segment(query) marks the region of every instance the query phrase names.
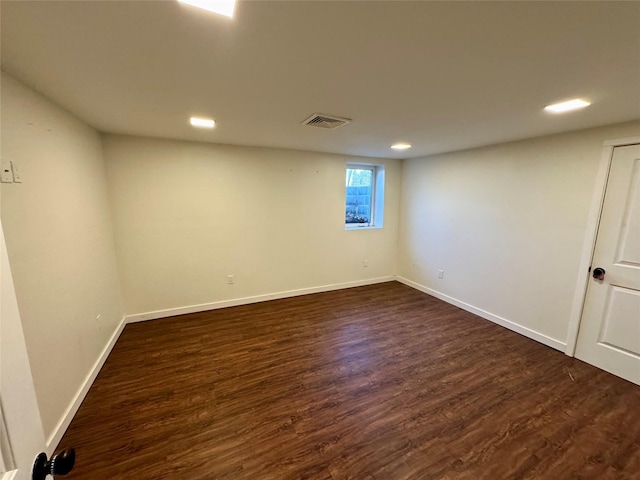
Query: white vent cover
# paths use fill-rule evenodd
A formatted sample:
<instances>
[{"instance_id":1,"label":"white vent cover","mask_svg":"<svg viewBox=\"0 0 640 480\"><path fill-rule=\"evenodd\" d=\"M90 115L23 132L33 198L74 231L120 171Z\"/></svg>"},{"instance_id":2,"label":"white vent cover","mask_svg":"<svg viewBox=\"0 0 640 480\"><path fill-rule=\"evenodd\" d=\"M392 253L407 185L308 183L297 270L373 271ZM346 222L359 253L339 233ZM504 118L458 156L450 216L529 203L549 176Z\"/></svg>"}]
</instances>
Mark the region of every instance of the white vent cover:
<instances>
[{"instance_id":1,"label":"white vent cover","mask_svg":"<svg viewBox=\"0 0 640 480\"><path fill-rule=\"evenodd\" d=\"M350 122L350 119L316 113L315 113L302 122L301 124L316 127L330 129L334 129L342 126Z\"/></svg>"}]
</instances>

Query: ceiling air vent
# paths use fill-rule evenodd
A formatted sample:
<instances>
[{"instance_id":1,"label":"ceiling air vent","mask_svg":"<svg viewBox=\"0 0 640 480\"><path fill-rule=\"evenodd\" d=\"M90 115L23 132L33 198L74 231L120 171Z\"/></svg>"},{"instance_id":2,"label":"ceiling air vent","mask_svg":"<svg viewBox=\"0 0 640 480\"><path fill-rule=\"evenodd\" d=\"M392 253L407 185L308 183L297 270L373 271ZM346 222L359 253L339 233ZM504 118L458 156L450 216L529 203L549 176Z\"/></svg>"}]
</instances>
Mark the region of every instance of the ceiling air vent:
<instances>
[{"instance_id":1,"label":"ceiling air vent","mask_svg":"<svg viewBox=\"0 0 640 480\"><path fill-rule=\"evenodd\" d=\"M350 119L327 115L319 114L317 113L312 115L308 118L301 123L301 124L316 127L330 129L334 129L342 126L350 122Z\"/></svg>"}]
</instances>

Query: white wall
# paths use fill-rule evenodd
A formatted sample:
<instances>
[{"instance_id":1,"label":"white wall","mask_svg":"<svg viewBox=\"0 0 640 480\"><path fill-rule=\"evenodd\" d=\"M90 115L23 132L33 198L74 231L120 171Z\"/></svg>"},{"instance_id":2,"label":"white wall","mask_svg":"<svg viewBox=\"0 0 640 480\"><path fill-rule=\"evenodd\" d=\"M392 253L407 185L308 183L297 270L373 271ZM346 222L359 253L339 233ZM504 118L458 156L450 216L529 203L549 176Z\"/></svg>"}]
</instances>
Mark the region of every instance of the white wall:
<instances>
[{"instance_id":1,"label":"white wall","mask_svg":"<svg viewBox=\"0 0 640 480\"><path fill-rule=\"evenodd\" d=\"M386 165L385 228L360 231L344 231L345 170L347 161L365 161L380 163L373 159L274 149L217 145L121 136L106 135L103 139L116 237L116 245L127 314L134 315L322 286L333 286L394 276L395 270L395 250L397 242L397 211L399 203L400 162L395 160L380 161ZM228 274L234 275L235 283L231 286L225 281ZM370 265L363 269L364 258Z\"/></svg>"},{"instance_id":2,"label":"white wall","mask_svg":"<svg viewBox=\"0 0 640 480\"><path fill-rule=\"evenodd\" d=\"M23 184L2 184L2 220L34 383L46 437L55 434L100 355L122 320L122 310L109 208L100 134L4 73L2 73L1 156L16 162L22 172Z\"/></svg>"},{"instance_id":3,"label":"white wall","mask_svg":"<svg viewBox=\"0 0 640 480\"><path fill-rule=\"evenodd\" d=\"M403 172L397 274L422 290L437 294L496 321L556 348L563 349L567 341L567 332L589 210L604 140L640 134L640 121L619 125L404 161ZM438 279L438 269L444 270L444 279Z\"/></svg>"},{"instance_id":4,"label":"white wall","mask_svg":"<svg viewBox=\"0 0 640 480\"><path fill-rule=\"evenodd\" d=\"M2 185L2 219L37 397L47 437L57 432L118 328L123 312L143 319L190 308L199 309L230 301L372 282L398 274L407 283L458 303L559 349L566 343L568 324L590 203L603 140L639 134L640 122L554 136L400 162L275 149L228 146L110 135L100 134L2 73L2 156L18 163L25 183ZM387 174L384 229L344 231L344 171L347 161L384 162ZM234 285L226 284L227 273L236 276ZM444 280L437 279L437 269L444 269Z\"/></svg>"}]
</instances>

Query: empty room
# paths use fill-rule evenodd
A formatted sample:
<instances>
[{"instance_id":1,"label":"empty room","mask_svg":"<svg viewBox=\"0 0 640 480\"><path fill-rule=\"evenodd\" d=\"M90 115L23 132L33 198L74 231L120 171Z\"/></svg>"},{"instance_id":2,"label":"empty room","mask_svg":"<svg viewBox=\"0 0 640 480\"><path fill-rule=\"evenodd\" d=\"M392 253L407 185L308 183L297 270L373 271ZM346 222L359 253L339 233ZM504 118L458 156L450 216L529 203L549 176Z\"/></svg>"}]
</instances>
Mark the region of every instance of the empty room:
<instances>
[{"instance_id":1,"label":"empty room","mask_svg":"<svg viewBox=\"0 0 640 480\"><path fill-rule=\"evenodd\" d=\"M1 31L0 480L226 479L277 480L640 479L640 1L366 1L294 0L36 1L0 0Z\"/></svg>"}]
</instances>

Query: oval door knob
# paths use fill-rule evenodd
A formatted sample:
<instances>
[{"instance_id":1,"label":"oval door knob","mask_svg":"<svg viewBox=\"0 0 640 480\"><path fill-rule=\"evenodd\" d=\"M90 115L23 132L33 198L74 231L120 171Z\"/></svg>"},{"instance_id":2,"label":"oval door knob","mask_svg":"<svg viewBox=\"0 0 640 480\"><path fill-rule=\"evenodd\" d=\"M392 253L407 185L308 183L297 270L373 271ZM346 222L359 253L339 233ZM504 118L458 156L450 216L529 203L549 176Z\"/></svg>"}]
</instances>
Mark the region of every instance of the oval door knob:
<instances>
[{"instance_id":1,"label":"oval door knob","mask_svg":"<svg viewBox=\"0 0 640 480\"><path fill-rule=\"evenodd\" d=\"M32 473L32 480L44 480L48 475L55 476L68 474L72 469L75 463L75 449L71 448L64 451L58 454L54 454L50 460L47 459L47 455L43 452L38 455L34 463Z\"/></svg>"},{"instance_id":2,"label":"oval door knob","mask_svg":"<svg viewBox=\"0 0 640 480\"><path fill-rule=\"evenodd\" d=\"M602 268L598 267L593 270L593 278L597 279L598 280L604 280L606 271Z\"/></svg>"}]
</instances>

